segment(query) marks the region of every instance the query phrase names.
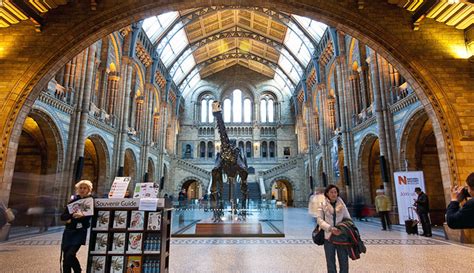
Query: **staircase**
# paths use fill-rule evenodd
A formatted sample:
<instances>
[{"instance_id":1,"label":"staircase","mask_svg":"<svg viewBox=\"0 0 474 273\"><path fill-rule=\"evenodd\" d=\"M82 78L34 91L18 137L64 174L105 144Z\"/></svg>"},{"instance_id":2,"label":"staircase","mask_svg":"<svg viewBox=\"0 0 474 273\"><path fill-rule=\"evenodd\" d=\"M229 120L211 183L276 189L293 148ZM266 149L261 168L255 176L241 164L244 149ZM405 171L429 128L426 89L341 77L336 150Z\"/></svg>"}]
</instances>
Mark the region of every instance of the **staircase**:
<instances>
[{"instance_id":1,"label":"staircase","mask_svg":"<svg viewBox=\"0 0 474 273\"><path fill-rule=\"evenodd\" d=\"M261 199L261 195L260 191L259 184L255 182L248 182L248 199L251 200L259 200ZM223 189L222 200L229 200L229 186L228 182L223 184ZM240 190L240 183L236 183L235 185L234 183L234 194L235 198L242 199L242 194Z\"/></svg>"}]
</instances>

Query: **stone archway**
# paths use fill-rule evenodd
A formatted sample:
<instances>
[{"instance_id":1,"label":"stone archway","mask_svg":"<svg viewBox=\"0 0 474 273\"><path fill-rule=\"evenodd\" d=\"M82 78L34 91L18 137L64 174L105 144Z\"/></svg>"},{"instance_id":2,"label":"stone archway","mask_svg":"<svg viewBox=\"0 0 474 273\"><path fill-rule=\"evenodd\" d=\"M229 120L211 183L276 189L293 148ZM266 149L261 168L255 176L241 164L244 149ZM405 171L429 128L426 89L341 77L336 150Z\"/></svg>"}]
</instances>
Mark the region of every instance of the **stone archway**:
<instances>
[{"instance_id":1,"label":"stone archway","mask_svg":"<svg viewBox=\"0 0 474 273\"><path fill-rule=\"evenodd\" d=\"M457 155L463 158L468 155L466 147L474 147L472 139L474 124L472 115L464 114L470 101L455 103L455 96L447 96L447 87L456 90L469 91L473 81L469 79L469 63L465 61L454 62L457 68L454 72L438 70L437 67L453 63L452 53L446 48L441 48L441 39L449 34L451 42L465 45L462 31L439 24L431 20L425 20L423 27L415 33L410 29L411 17L403 10L394 8L383 1L372 1L364 3L364 9L354 9L353 2L339 1L317 1L310 4L299 2L289 3L283 0L267 1L240 1L214 0L212 5L234 5L267 7L305 16L334 26L374 48L400 71L414 89L420 99L433 123L440 159L443 163L441 169L445 189L459 180ZM40 35L31 35L33 29L24 22L9 28L7 33L17 37L27 37L23 45L36 49L25 53L21 47L7 46L5 50L6 59L4 72L0 78L2 96L10 98L1 105L6 110L0 121L1 138L0 155L1 189L8 189L11 182L11 172L5 171L12 169L19 136L11 132L19 132L31 106L47 82L68 60L93 42L113 31L127 26L131 22L174 9L181 10L210 5L209 1L202 0L188 1L151 1L145 0L120 3L104 0L92 16L87 2L62 6L48 13L48 24ZM423 37L436 31L437 28L447 34L433 37L433 43L425 43ZM463 177L467 173L471 163L460 162ZM408 35L412 38L410 43L404 42ZM14 57L23 56L21 61ZM16 70L11 69L14 61Z\"/></svg>"},{"instance_id":2,"label":"stone archway","mask_svg":"<svg viewBox=\"0 0 474 273\"><path fill-rule=\"evenodd\" d=\"M356 189L357 197L356 195L356 200L363 200L365 204L373 204L376 195L376 191L382 184L380 164L380 150L378 137L373 134L368 134L363 139L360 146L358 158L359 166L358 170L359 184Z\"/></svg>"},{"instance_id":3,"label":"stone archway","mask_svg":"<svg viewBox=\"0 0 474 273\"><path fill-rule=\"evenodd\" d=\"M90 180L93 184L94 188L94 192L96 192L97 196L101 196L105 194L106 187L108 189L109 167L109 155L106 144L102 137L98 135L94 134L85 139L84 160L84 166L83 173L81 179L86 179Z\"/></svg>"},{"instance_id":4,"label":"stone archway","mask_svg":"<svg viewBox=\"0 0 474 273\"><path fill-rule=\"evenodd\" d=\"M322 157L317 160L317 166L316 170L317 182L318 180L317 185L319 187L324 187L323 178L323 171L324 173L323 165L323 161Z\"/></svg>"},{"instance_id":5,"label":"stone archway","mask_svg":"<svg viewBox=\"0 0 474 273\"><path fill-rule=\"evenodd\" d=\"M156 182L155 177L155 165L152 158L148 158L147 165L147 167L148 181L144 181L147 182Z\"/></svg>"},{"instance_id":6,"label":"stone archway","mask_svg":"<svg viewBox=\"0 0 474 273\"><path fill-rule=\"evenodd\" d=\"M292 206L294 205L295 193L296 187L295 187L293 182L288 178L284 177L279 177L274 179L273 179L270 185L270 189L271 199L274 200L280 201L287 205L288 206Z\"/></svg>"},{"instance_id":7,"label":"stone archway","mask_svg":"<svg viewBox=\"0 0 474 273\"><path fill-rule=\"evenodd\" d=\"M445 220L446 204L451 198L445 196L441 176L440 164L438 154L437 147L432 124L424 110L420 109L412 114L407 120L405 127L404 126L400 140L400 159L407 170L412 170L423 171L425 183L425 189L430 201L430 215L432 224L438 225L442 225Z\"/></svg>"},{"instance_id":8,"label":"stone archway","mask_svg":"<svg viewBox=\"0 0 474 273\"><path fill-rule=\"evenodd\" d=\"M185 189L189 200L194 199L198 199L202 197L207 189L199 178L195 177L187 177L181 181L178 186L178 191L180 191L183 189Z\"/></svg>"},{"instance_id":9,"label":"stone archway","mask_svg":"<svg viewBox=\"0 0 474 273\"><path fill-rule=\"evenodd\" d=\"M137 181L137 162L136 157L134 153L131 149L127 149L125 150L124 167L124 176L127 177L131 177L131 181L133 184L133 187Z\"/></svg>"},{"instance_id":10,"label":"stone archway","mask_svg":"<svg viewBox=\"0 0 474 273\"><path fill-rule=\"evenodd\" d=\"M18 212L15 222L16 225L36 225L37 223L31 221L31 216L25 215L29 207L43 207L52 211L61 201L55 199L70 186L60 182L62 177L61 168L64 154L61 135L59 129L52 118L47 114L40 110L34 109L26 119L20 136L20 140L18 148L10 193L8 206L12 208Z\"/></svg>"}]
</instances>

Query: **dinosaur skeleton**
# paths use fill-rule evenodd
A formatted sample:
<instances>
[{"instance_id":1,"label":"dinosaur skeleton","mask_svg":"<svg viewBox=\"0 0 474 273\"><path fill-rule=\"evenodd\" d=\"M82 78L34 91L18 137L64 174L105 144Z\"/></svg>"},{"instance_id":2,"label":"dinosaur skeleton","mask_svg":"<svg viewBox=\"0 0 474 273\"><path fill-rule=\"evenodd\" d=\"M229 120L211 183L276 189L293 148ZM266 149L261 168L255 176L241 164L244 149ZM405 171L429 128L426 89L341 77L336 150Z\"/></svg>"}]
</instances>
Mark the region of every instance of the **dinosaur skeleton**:
<instances>
[{"instance_id":1,"label":"dinosaur skeleton","mask_svg":"<svg viewBox=\"0 0 474 273\"><path fill-rule=\"evenodd\" d=\"M225 174L230 185L230 194L232 209L234 209L234 202L232 194L233 186L236 181L237 177L240 178L240 188L243 198L242 206L245 207L248 196L247 177L248 177L247 164L246 158L244 154L236 145L235 141L231 142L227 134L222 115L221 104L215 100L212 105L213 114L216 120L221 142L221 149L220 153L217 153L214 167L212 171L211 198L211 204L215 212L214 215L214 221L220 221L221 213L216 213L218 211L218 204L222 210L222 203L221 196L223 192L223 175Z\"/></svg>"}]
</instances>

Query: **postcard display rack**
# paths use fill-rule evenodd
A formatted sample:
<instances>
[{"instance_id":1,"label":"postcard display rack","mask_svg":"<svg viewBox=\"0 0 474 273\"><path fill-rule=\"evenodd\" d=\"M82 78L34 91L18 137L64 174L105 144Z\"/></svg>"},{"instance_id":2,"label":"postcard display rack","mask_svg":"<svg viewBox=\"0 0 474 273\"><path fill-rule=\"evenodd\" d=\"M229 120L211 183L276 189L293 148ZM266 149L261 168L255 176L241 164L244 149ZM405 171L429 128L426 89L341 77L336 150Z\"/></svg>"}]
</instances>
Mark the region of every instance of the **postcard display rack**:
<instances>
[{"instance_id":1,"label":"postcard display rack","mask_svg":"<svg viewBox=\"0 0 474 273\"><path fill-rule=\"evenodd\" d=\"M117 273L121 272L146 273L167 273L169 266L170 232L171 226L171 203L159 202L155 211L139 211L139 205L140 199L95 199L94 208L94 215L92 220L88 256L87 273Z\"/></svg>"}]
</instances>

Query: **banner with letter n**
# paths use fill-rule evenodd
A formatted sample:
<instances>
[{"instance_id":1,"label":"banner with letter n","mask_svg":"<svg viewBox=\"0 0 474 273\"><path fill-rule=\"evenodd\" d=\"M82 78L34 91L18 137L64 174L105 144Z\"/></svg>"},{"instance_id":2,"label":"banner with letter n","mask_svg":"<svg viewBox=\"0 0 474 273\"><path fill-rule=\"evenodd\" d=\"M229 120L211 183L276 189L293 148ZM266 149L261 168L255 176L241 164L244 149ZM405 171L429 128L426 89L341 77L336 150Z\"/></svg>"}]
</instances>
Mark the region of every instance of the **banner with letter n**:
<instances>
[{"instance_id":1,"label":"banner with letter n","mask_svg":"<svg viewBox=\"0 0 474 273\"><path fill-rule=\"evenodd\" d=\"M399 223L404 225L406 220L409 218L408 213L408 208L413 207L414 203L414 199L417 199L417 195L415 192L415 187L420 187L425 192L425 186L424 179L422 171L409 171L405 172L394 172L394 180L396 192L397 202L399 217Z\"/></svg>"}]
</instances>

